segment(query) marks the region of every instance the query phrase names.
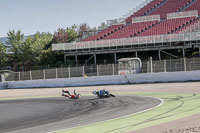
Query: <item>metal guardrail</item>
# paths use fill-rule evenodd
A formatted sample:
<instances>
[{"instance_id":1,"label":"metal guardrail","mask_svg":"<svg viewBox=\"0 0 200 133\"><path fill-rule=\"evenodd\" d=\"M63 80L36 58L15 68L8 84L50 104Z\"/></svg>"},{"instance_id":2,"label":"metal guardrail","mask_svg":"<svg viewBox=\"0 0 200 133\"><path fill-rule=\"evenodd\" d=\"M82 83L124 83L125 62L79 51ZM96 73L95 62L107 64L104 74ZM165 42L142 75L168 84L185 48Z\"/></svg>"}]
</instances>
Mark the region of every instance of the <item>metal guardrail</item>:
<instances>
[{"instance_id":1,"label":"metal guardrail","mask_svg":"<svg viewBox=\"0 0 200 133\"><path fill-rule=\"evenodd\" d=\"M4 75L5 81L13 81L34 80L48 79L65 78L86 77L97 76L118 75L118 64L108 64L104 65L97 65L73 67L69 67L49 69L40 70L28 71L15 72L9 73L5 73ZM181 59L164 60L158 61L146 61L142 62L142 69L141 73L151 73L168 72L172 72L191 71L195 71L200 70L200 58L185 58Z\"/></svg>"},{"instance_id":2,"label":"metal guardrail","mask_svg":"<svg viewBox=\"0 0 200 133\"><path fill-rule=\"evenodd\" d=\"M181 12L171 13L167 14L167 19L172 19L179 18L192 17L198 17L198 10L194 10L196 11L191 11Z\"/></svg>"},{"instance_id":3,"label":"metal guardrail","mask_svg":"<svg viewBox=\"0 0 200 133\"><path fill-rule=\"evenodd\" d=\"M149 16L145 16L132 18L132 23L138 23L142 22L155 21L160 21L160 15L151 15Z\"/></svg>"},{"instance_id":4,"label":"metal guardrail","mask_svg":"<svg viewBox=\"0 0 200 133\"><path fill-rule=\"evenodd\" d=\"M117 39L105 40L95 41L79 42L69 43L57 44L53 44L52 46L52 50L55 51L75 50L85 49L100 48L112 47L127 46L134 45L147 44L163 43L170 42L185 41L200 40L200 32L193 32L189 33L185 33L175 34L164 35L146 36L129 38Z\"/></svg>"},{"instance_id":5,"label":"metal guardrail","mask_svg":"<svg viewBox=\"0 0 200 133\"><path fill-rule=\"evenodd\" d=\"M180 33L184 33L197 31L200 30L200 21L198 20L197 22L193 24L189 27L187 27L180 32Z\"/></svg>"}]
</instances>

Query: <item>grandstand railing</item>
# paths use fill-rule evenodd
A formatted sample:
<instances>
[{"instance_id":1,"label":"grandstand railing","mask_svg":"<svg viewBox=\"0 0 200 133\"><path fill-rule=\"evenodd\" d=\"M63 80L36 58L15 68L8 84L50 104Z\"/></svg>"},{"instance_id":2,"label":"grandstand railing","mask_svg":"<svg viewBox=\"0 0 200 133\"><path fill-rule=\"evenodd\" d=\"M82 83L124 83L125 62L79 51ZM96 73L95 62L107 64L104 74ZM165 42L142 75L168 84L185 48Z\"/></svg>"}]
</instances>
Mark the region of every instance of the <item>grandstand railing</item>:
<instances>
[{"instance_id":1,"label":"grandstand railing","mask_svg":"<svg viewBox=\"0 0 200 133\"><path fill-rule=\"evenodd\" d=\"M88 49L95 48L114 47L125 46L134 45L147 44L164 43L170 42L185 41L200 40L200 32L192 32L190 33L186 33L161 35L139 37L127 38L120 39L102 40L96 41L80 42L68 43L58 44L54 44L52 45L52 49L53 51L78 50Z\"/></svg>"},{"instance_id":2,"label":"grandstand railing","mask_svg":"<svg viewBox=\"0 0 200 133\"><path fill-rule=\"evenodd\" d=\"M83 77L100 76L115 75L119 75L118 70L118 64L108 64L104 65L95 65L87 66L67 67L63 67L50 69L36 70L29 71L13 72L4 73L4 77L5 81L15 81L32 80L51 79L64 78ZM169 72L178 72L185 71L183 72L190 71L199 71L200 69L200 58L185 58L181 59L177 59L152 61L143 61L142 64L142 68L141 73L150 73Z\"/></svg>"},{"instance_id":3,"label":"grandstand railing","mask_svg":"<svg viewBox=\"0 0 200 133\"><path fill-rule=\"evenodd\" d=\"M181 33L192 32L199 31L200 29L200 21L196 22L198 23L195 23L189 27L188 27L185 29L181 31L179 32Z\"/></svg>"},{"instance_id":4,"label":"grandstand railing","mask_svg":"<svg viewBox=\"0 0 200 133\"><path fill-rule=\"evenodd\" d=\"M183 12L171 13L167 14L167 19L173 19L178 18L191 17L198 17L198 11L196 10L194 11L189 11Z\"/></svg>"},{"instance_id":5,"label":"grandstand railing","mask_svg":"<svg viewBox=\"0 0 200 133\"><path fill-rule=\"evenodd\" d=\"M145 16L132 18L132 23L137 23L151 21L160 21L160 15L152 15L148 16Z\"/></svg>"}]
</instances>

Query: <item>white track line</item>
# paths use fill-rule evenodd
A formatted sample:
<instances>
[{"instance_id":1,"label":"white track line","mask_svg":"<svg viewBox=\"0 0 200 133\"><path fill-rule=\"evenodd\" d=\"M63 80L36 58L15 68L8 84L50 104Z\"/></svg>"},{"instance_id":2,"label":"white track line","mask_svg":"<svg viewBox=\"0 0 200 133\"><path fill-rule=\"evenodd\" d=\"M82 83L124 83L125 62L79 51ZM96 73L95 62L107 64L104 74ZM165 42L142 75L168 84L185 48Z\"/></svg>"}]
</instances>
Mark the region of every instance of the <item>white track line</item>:
<instances>
[{"instance_id":1,"label":"white track line","mask_svg":"<svg viewBox=\"0 0 200 133\"><path fill-rule=\"evenodd\" d=\"M79 128L91 125L96 124L102 123L110 121L119 119L132 116L142 113L152 110L159 107L164 104L164 100L160 98L157 98L149 96L137 96L140 97L145 97L157 99L161 101L162 102L158 105L149 109L143 110L143 111L131 114L120 117L115 118L103 121L92 123L79 126L70 128L63 129L49 132L46 133L49 133L62 132L62 131L69 130L77 128Z\"/></svg>"}]
</instances>

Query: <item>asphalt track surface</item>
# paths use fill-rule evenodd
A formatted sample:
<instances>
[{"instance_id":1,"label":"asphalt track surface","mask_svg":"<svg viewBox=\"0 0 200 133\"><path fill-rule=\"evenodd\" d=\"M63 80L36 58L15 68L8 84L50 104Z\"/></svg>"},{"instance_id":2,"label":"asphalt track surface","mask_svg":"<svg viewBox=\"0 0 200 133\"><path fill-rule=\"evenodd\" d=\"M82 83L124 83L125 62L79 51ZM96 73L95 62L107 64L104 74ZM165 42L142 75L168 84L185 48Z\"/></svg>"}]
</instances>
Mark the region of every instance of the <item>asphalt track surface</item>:
<instances>
[{"instance_id":1,"label":"asphalt track surface","mask_svg":"<svg viewBox=\"0 0 200 133\"><path fill-rule=\"evenodd\" d=\"M130 96L118 96L114 98L99 99L95 97L83 97L78 100L71 100L67 98L48 98L34 99L18 100L14 100L0 101L0 132L2 133L6 132L19 133L25 133L30 132L44 133L62 129L70 128L107 120L127 115L139 112L156 106L162 102L158 99L148 97Z\"/></svg>"}]
</instances>

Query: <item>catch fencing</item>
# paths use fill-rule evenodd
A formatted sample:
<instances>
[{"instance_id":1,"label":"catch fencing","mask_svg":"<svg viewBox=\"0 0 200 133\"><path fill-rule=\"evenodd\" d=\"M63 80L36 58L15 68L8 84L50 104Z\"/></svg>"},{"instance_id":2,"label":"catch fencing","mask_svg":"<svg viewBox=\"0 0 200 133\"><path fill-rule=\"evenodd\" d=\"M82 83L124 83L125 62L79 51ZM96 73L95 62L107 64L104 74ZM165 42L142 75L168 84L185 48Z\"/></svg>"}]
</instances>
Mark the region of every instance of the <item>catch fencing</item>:
<instances>
[{"instance_id":1,"label":"catch fencing","mask_svg":"<svg viewBox=\"0 0 200 133\"><path fill-rule=\"evenodd\" d=\"M118 75L119 75L118 70L118 64L108 64L104 65L93 65L87 66L67 67L63 67L51 69L38 70L26 71L14 72L10 71L6 73L4 73L4 77L5 81L13 81L34 80L49 79L64 78L85 77L97 76ZM142 66L141 73L151 73L170 72L191 71L193 71L200 70L200 58L185 58L181 59L172 59L168 60L152 61L151 60L142 62Z\"/></svg>"}]
</instances>

